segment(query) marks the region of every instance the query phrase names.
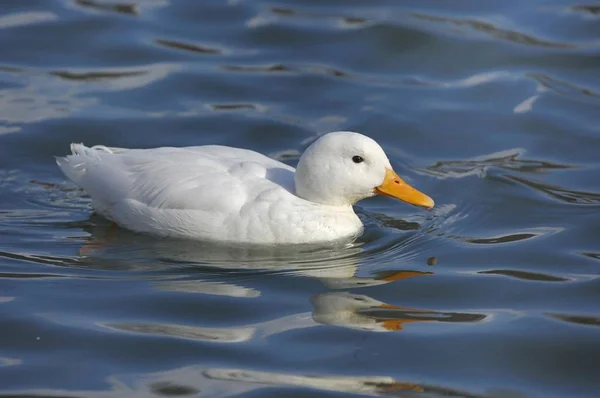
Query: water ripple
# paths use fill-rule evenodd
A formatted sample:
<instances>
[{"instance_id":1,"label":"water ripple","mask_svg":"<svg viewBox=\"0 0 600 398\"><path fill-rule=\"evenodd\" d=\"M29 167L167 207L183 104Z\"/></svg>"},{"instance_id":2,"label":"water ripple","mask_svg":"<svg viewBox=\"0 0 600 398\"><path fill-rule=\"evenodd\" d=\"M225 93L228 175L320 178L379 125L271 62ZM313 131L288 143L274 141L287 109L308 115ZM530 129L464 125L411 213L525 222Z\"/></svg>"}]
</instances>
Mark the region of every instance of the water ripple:
<instances>
[{"instance_id":1,"label":"water ripple","mask_svg":"<svg viewBox=\"0 0 600 398\"><path fill-rule=\"evenodd\" d=\"M322 74L337 77L348 78L353 76L349 73L338 68L334 68L320 65L296 65L274 64L268 65L223 65L221 69L232 72L251 73L282 73L282 72L298 74L315 74L320 75Z\"/></svg>"},{"instance_id":2,"label":"water ripple","mask_svg":"<svg viewBox=\"0 0 600 398\"><path fill-rule=\"evenodd\" d=\"M596 252L582 252L580 254L589 258L591 258L596 260L600 260L600 253Z\"/></svg>"},{"instance_id":3,"label":"water ripple","mask_svg":"<svg viewBox=\"0 0 600 398\"><path fill-rule=\"evenodd\" d=\"M527 179L519 176L505 175L504 178L517 182L535 190L536 191L542 193L551 198L565 203L583 205L596 205L600 204L600 193L571 190L561 187L544 183L530 179Z\"/></svg>"},{"instance_id":4,"label":"water ripple","mask_svg":"<svg viewBox=\"0 0 600 398\"><path fill-rule=\"evenodd\" d=\"M32 123L51 119L64 118L88 108L93 108L95 113L100 113L103 107L107 110L111 109L109 104L103 105L97 97L82 96L81 94L91 92L110 92L130 90L145 87L165 78L179 68L175 64L154 64L135 67L120 67L96 69L80 68L72 68L60 70L52 70L45 73L34 70L30 70L19 78L19 86L0 90L0 119L6 123Z\"/></svg>"},{"instance_id":5,"label":"water ripple","mask_svg":"<svg viewBox=\"0 0 600 398\"><path fill-rule=\"evenodd\" d=\"M201 394L201 390L185 385L175 383L168 381L163 382L155 382L150 385L150 392L159 396L169 397L184 396L189 396Z\"/></svg>"},{"instance_id":6,"label":"water ripple","mask_svg":"<svg viewBox=\"0 0 600 398\"><path fill-rule=\"evenodd\" d=\"M511 277L518 279L534 281L547 282L563 282L570 281L570 279L551 275L548 274L531 272L519 270L501 269L496 269L494 270L478 271L479 274L494 275L501 275Z\"/></svg>"},{"instance_id":7,"label":"water ripple","mask_svg":"<svg viewBox=\"0 0 600 398\"><path fill-rule=\"evenodd\" d=\"M322 27L341 29L358 29L369 25L371 21L365 17L352 15L341 15L334 13L311 11L307 9L301 9L279 6L277 7L270 7L262 11L246 22L247 28L259 28L281 22L283 24L297 23L298 24L315 24Z\"/></svg>"},{"instance_id":8,"label":"water ripple","mask_svg":"<svg viewBox=\"0 0 600 398\"><path fill-rule=\"evenodd\" d=\"M525 150L521 148L515 148L477 157L471 160L456 160L438 161L433 164L422 171L439 178L461 178L473 175L485 178L488 168L492 167L522 173L542 173L554 170L574 169L576 166L540 160L524 159L520 158L525 154Z\"/></svg>"},{"instance_id":9,"label":"water ripple","mask_svg":"<svg viewBox=\"0 0 600 398\"><path fill-rule=\"evenodd\" d=\"M544 88L566 97L593 104L600 105L600 93L597 92L589 88L579 86L547 75L543 73L528 73L526 76L533 78Z\"/></svg>"},{"instance_id":10,"label":"water ripple","mask_svg":"<svg viewBox=\"0 0 600 398\"><path fill-rule=\"evenodd\" d=\"M82 72L60 71L49 72L50 75L56 76L67 80L76 81L88 81L111 80L136 76L144 75L148 72L144 71L133 71L111 72L106 71L96 72Z\"/></svg>"},{"instance_id":11,"label":"water ripple","mask_svg":"<svg viewBox=\"0 0 600 398\"><path fill-rule=\"evenodd\" d=\"M127 2L100 0L71 0L74 6L81 9L96 12L112 13L137 17L141 15L141 9L146 8L151 8L164 7L169 4L170 0L131 0Z\"/></svg>"},{"instance_id":12,"label":"water ripple","mask_svg":"<svg viewBox=\"0 0 600 398\"><path fill-rule=\"evenodd\" d=\"M343 376L290 374L258 371L247 369L234 369L212 368L202 372L203 376L208 379L240 382L246 384L257 384L265 386L294 386L326 391L342 392L374 396L380 395L406 397L414 395L408 393L414 393L438 396L470 398L482 398L486 396L439 386L398 381L390 377L371 376L367 377L355 376L351 377Z\"/></svg>"},{"instance_id":13,"label":"water ripple","mask_svg":"<svg viewBox=\"0 0 600 398\"><path fill-rule=\"evenodd\" d=\"M15 358L4 357L0 357L0 367L13 366L19 365L22 364L23 361L21 359Z\"/></svg>"},{"instance_id":14,"label":"water ripple","mask_svg":"<svg viewBox=\"0 0 600 398\"><path fill-rule=\"evenodd\" d=\"M265 112L268 108L262 105L252 104L246 104L239 103L235 104L211 104L207 106L212 110L217 111L233 111L248 110L252 110L261 112Z\"/></svg>"},{"instance_id":15,"label":"water ripple","mask_svg":"<svg viewBox=\"0 0 600 398\"><path fill-rule=\"evenodd\" d=\"M219 54L223 54L223 50L217 48L205 46L197 44L187 43L179 41L174 40L160 39L156 39L155 43L165 47L194 53L215 55Z\"/></svg>"},{"instance_id":16,"label":"water ripple","mask_svg":"<svg viewBox=\"0 0 600 398\"><path fill-rule=\"evenodd\" d=\"M445 235L449 238L458 240L466 243L478 245L494 245L518 242L535 238L545 235L558 233L563 231L565 228L557 227L539 227L535 228L531 228L527 230L494 236L488 237L469 237L457 235Z\"/></svg>"},{"instance_id":17,"label":"water ripple","mask_svg":"<svg viewBox=\"0 0 600 398\"><path fill-rule=\"evenodd\" d=\"M588 326L593 326L600 327L600 316L578 315L567 314L551 313L546 313L546 315L554 319L562 321L573 324Z\"/></svg>"},{"instance_id":18,"label":"water ripple","mask_svg":"<svg viewBox=\"0 0 600 398\"><path fill-rule=\"evenodd\" d=\"M8 259L31 262L42 264L52 265L57 266L77 266L81 264L77 258L62 257L54 256L42 255L28 254L16 253L4 251L0 251L0 256ZM27 277L31 274L23 274L23 277Z\"/></svg>"},{"instance_id":19,"label":"water ripple","mask_svg":"<svg viewBox=\"0 0 600 398\"><path fill-rule=\"evenodd\" d=\"M74 68L67 70L50 71L48 74L73 83L95 83L94 89L104 91L117 91L128 90L143 87L166 77L171 73L178 69L178 66L173 64L154 64L136 67L116 68L103 68L103 70L93 70L78 68Z\"/></svg>"},{"instance_id":20,"label":"water ripple","mask_svg":"<svg viewBox=\"0 0 600 398\"><path fill-rule=\"evenodd\" d=\"M141 334L146 334L199 341L203 341L217 343L237 343L247 341L254 335L254 328L209 328L185 325L163 324L135 323L107 323L102 326L115 330Z\"/></svg>"},{"instance_id":21,"label":"water ripple","mask_svg":"<svg viewBox=\"0 0 600 398\"><path fill-rule=\"evenodd\" d=\"M527 34L515 30L505 29L488 22L472 19L464 19L445 17L419 13L412 13L413 16L420 19L436 23L450 24L455 27L464 28L463 32L468 33L471 31L484 34L493 38L511 42L517 44L547 48L562 49L573 49L581 46L571 43L561 42L557 42L546 40Z\"/></svg>"},{"instance_id":22,"label":"water ripple","mask_svg":"<svg viewBox=\"0 0 600 398\"><path fill-rule=\"evenodd\" d=\"M292 373L263 371L241 368L224 368L193 366L187 366L153 373L130 375L115 375L105 380L110 389L100 390L30 389L22 391L8 391L0 397L33 397L42 398L59 397L78 398L82 397L101 398L164 396L181 396L196 395L217 398L246 395L259 396L268 396L264 389L270 387L294 387L308 390L311 396L320 392L349 393L370 396L411 397L423 396L432 397L489 398L496 395L480 394L441 385L401 380L389 376L363 375L322 374L311 372L299 372ZM506 390L506 396L521 397L512 391Z\"/></svg>"},{"instance_id":23,"label":"water ripple","mask_svg":"<svg viewBox=\"0 0 600 398\"><path fill-rule=\"evenodd\" d=\"M598 5L574 5L576 6L571 6L571 10L578 12L581 12L586 13L594 17L599 17L600 15L600 6Z\"/></svg>"},{"instance_id":24,"label":"water ripple","mask_svg":"<svg viewBox=\"0 0 600 398\"><path fill-rule=\"evenodd\" d=\"M17 27L34 24L45 22L54 21L58 19L57 15L51 12L44 12L41 11L37 12L25 12L6 15L0 17L0 29L4 29Z\"/></svg>"},{"instance_id":25,"label":"water ripple","mask_svg":"<svg viewBox=\"0 0 600 398\"><path fill-rule=\"evenodd\" d=\"M96 11L107 11L125 14L137 16L139 13L139 11L136 4L128 3L107 3L98 1L90 0L73 0L76 5L83 7L92 9Z\"/></svg>"}]
</instances>

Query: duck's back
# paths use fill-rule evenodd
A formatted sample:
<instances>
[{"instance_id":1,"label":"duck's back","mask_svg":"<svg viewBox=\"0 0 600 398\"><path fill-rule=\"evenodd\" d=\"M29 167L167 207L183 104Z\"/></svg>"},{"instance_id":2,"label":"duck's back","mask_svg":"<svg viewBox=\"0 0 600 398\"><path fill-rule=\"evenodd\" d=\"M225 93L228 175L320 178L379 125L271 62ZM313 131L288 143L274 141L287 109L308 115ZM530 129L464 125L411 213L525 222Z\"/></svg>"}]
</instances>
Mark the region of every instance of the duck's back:
<instances>
[{"instance_id":1,"label":"duck's back","mask_svg":"<svg viewBox=\"0 0 600 398\"><path fill-rule=\"evenodd\" d=\"M81 144L72 144L72 155L56 159L66 176L88 193L97 212L125 228L157 235L252 243L269 243L310 241L310 236L304 236L312 227L307 225L306 211L310 209L317 211L319 207L294 195L294 168L250 150L220 146L204 146L180 148L128 149L99 146L88 148Z\"/></svg>"}]
</instances>

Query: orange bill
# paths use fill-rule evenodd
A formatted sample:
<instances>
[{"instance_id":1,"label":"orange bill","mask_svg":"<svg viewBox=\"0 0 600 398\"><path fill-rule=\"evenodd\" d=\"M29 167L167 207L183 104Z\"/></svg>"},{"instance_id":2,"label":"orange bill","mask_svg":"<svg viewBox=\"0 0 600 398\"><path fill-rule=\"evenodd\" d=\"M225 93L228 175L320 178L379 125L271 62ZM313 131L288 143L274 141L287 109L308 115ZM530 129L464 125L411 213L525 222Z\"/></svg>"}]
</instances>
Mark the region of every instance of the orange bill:
<instances>
[{"instance_id":1,"label":"orange bill","mask_svg":"<svg viewBox=\"0 0 600 398\"><path fill-rule=\"evenodd\" d=\"M405 182L391 169L386 169L386 174L383 183L374 189L374 192L378 194L396 198L410 204L420 206L429 209L433 208L435 203L431 198L412 187Z\"/></svg>"}]
</instances>

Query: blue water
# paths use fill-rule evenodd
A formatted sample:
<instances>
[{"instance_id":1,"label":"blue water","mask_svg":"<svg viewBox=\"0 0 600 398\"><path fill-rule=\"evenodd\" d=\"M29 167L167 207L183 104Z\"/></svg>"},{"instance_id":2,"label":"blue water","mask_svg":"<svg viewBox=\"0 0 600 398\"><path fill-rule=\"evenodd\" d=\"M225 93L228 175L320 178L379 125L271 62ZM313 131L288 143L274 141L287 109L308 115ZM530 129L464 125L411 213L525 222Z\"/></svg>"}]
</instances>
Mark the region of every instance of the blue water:
<instances>
[{"instance_id":1,"label":"blue water","mask_svg":"<svg viewBox=\"0 0 600 398\"><path fill-rule=\"evenodd\" d=\"M409 397L597 397L600 390L600 179L600 3L593 1L452 1L228 0L216 1L132 0L26 0L0 3L0 397L16 397L315 397L386 396ZM92 211L89 198L60 174L53 157L67 153L70 142L138 148L214 144L251 148L295 166L301 152L323 132L352 129L377 139L402 177L435 199L438 207L430 213L387 198L368 199L356 207L367 228L353 247L316 250L245 249L151 238L116 229Z\"/></svg>"}]
</instances>

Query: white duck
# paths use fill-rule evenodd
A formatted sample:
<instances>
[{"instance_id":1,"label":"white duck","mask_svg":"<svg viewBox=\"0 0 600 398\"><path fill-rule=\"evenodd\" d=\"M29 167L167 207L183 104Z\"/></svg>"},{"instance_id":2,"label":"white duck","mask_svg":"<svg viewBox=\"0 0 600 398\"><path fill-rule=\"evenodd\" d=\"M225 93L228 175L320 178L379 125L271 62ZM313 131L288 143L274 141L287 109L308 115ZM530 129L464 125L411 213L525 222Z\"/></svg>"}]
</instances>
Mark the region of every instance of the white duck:
<instances>
[{"instance_id":1,"label":"white duck","mask_svg":"<svg viewBox=\"0 0 600 398\"><path fill-rule=\"evenodd\" d=\"M71 144L72 154L56 160L66 176L90 195L95 211L126 229L157 235L232 243L279 244L319 243L352 240L362 233L363 227L352 206L359 200L379 194L391 196L412 204L430 208L434 206L434 200L405 183L393 170L382 148L371 138L352 132L333 132L320 137L302 155L296 169L266 156L250 150L214 145L179 148L129 149L96 146L89 148L81 144Z\"/></svg>"}]
</instances>

